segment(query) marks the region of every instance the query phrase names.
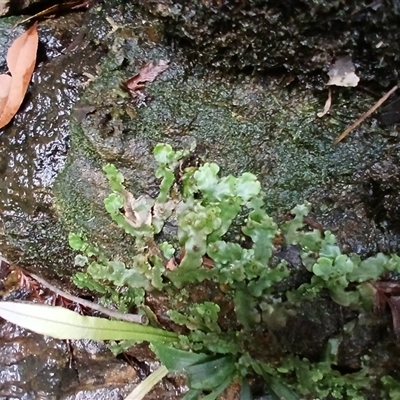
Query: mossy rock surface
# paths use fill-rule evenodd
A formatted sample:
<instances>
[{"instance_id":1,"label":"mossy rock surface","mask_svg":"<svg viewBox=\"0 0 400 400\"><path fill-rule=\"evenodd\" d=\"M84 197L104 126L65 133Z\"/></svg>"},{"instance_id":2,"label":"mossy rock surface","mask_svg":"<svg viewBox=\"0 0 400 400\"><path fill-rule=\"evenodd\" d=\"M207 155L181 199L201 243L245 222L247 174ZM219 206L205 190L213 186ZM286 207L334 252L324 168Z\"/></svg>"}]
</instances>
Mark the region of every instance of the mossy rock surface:
<instances>
[{"instance_id":1,"label":"mossy rock surface","mask_svg":"<svg viewBox=\"0 0 400 400\"><path fill-rule=\"evenodd\" d=\"M135 195L146 194L155 197L160 182L154 176L156 165L151 151L158 142L170 143L176 149L195 147L194 154L201 159L218 163L223 174L239 174L248 170L258 176L266 193L267 210L280 220L296 204L308 200L314 205L309 224L319 223L322 228L333 230L343 248L365 256L380 251L398 251L398 231L389 221L392 216L387 212L374 213L370 197L371 190L391 193L390 204L394 204L394 193L390 177L397 174L397 167L389 161L379 181L377 172L382 164L381 159L397 151L397 128L382 128L375 118L366 121L337 147L332 142L345 128L374 103L375 97L353 88L333 88L333 104L330 114L320 119L316 115L323 107L328 92L296 83L286 86L282 84L282 75L277 78L276 74L248 76L242 72L234 75L206 67L214 61L200 58L195 69L189 61L190 53L173 52L160 37L166 28L165 23L125 6L122 10L125 17L124 26L103 39L109 51L96 78L89 85L74 111L71 148L65 169L58 177L56 187L58 209L67 227L74 232L81 232L101 247L110 258L129 260L133 246L132 239L115 226L105 211L103 201L110 191L101 168L107 163L114 163L125 177L125 187ZM325 294L308 304L300 305L281 320L268 322L254 331L253 342L243 338L243 348L261 359L280 360L286 352L315 361L321 360L330 338L340 336L344 325L355 317L355 312L339 306ZM145 63L152 60L171 60L169 68L145 88L146 104L140 107L121 88L121 84L140 70ZM165 313L174 301L161 293L154 292L148 295L148 303L165 326L173 327ZM342 357L340 368L343 372L366 354L366 346L358 350L358 333L349 350L355 357ZM385 336L382 354L393 345L393 336ZM272 53L270 62L280 66L279 54ZM305 276L281 284L297 286ZM265 348L273 343L275 351L256 352L258 348ZM299 72L301 60L297 60L289 70ZM307 64L302 71L317 71L316 65ZM324 79L319 75L308 75L309 82ZM223 305L223 314L229 315L229 306ZM391 209L388 200L382 211ZM243 68L233 63L231 68ZM193 302L197 290L193 289Z\"/></svg>"},{"instance_id":2,"label":"mossy rock surface","mask_svg":"<svg viewBox=\"0 0 400 400\"><path fill-rule=\"evenodd\" d=\"M331 114L319 119L316 115L323 107L326 93L299 85L283 86L276 77L256 77L224 75L212 70L198 68L195 73L182 58L171 52L154 33L164 30L159 22L137 12L126 5L124 9L125 24L114 33L104 38L103 45L108 46L111 52L103 62L97 78L89 85L75 109L75 122L72 127L72 146L67 167L59 179L58 190L60 203L67 221L79 221L76 228L107 242L109 249L108 225L103 222L106 217L102 202L107 192L105 180L101 178L101 167L108 162L114 163L125 175L127 188L136 193L156 194L158 183L154 176L155 162L150 152L159 141L169 143L175 148L187 148L196 145L195 154L205 160L218 163L222 168L222 172L236 174L247 171L257 174L267 194L268 211L280 217L296 204L308 200L313 203L315 215L326 229L333 229L341 242L361 254L397 248L386 240L389 231L375 228L368 195L373 177L368 171L378 161L393 151L392 137L397 135L396 129L382 129L375 120L367 121L342 144L333 147L332 142L342 130L373 103L374 98L352 88L333 88L334 100ZM136 73L148 60L171 60L170 67L154 82L147 85L145 106L138 107L119 86ZM85 167L85 172L79 177L79 165ZM391 228L390 235L397 237L395 230Z\"/></svg>"},{"instance_id":3,"label":"mossy rock surface","mask_svg":"<svg viewBox=\"0 0 400 400\"><path fill-rule=\"evenodd\" d=\"M216 2L192 2L191 7L180 7L178 2L172 1L129 3L115 0L90 11L83 31L90 45L95 45L103 56L97 70L93 67L94 79L88 84L73 111L68 129L71 139L67 161L53 188L53 181L30 192L39 196L27 196L29 207L22 208L18 198L2 210L3 230L0 234L8 240L1 244L0 250L29 265L45 264L47 270L67 264L70 271L59 269L67 275L74 269L71 252L67 250L66 232L82 233L102 248L108 257L125 260L132 255L133 240L112 223L104 208L103 199L111 192L101 168L107 163L114 163L124 175L126 188L134 194L157 195L159 182L154 175L156 165L151 151L158 142L167 142L177 149L194 148L195 157L220 164L223 174L239 174L248 170L258 176L265 192L268 212L281 220L295 204L308 200L314 207L309 222L333 230L343 248L366 256L380 251L399 251L398 206L398 131L397 127L383 128L375 117L366 121L338 146L333 146L333 140L380 97L354 88L332 88L333 103L330 113L319 119L316 114L323 108L328 93L323 84L330 61L341 54L351 54L364 82L375 80L385 87L393 80L398 61L396 30L392 30L398 11L395 6L367 7L358 10L354 3L296 2L274 5L263 2ZM322 297L303 308L299 306L283 328L261 328L255 332L255 343L242 342L247 350L256 352L257 345L280 344L284 350L302 357L318 360L331 336L338 335L353 314L336 305L329 297ZM383 329L388 320L364 339L357 327L353 343L346 337L352 357L345 357L341 348L341 372L358 365L382 332L382 346L378 351L387 357L388 349L396 346L394 336ZM170 59L170 67L153 82L146 84L144 104L139 107L120 86L139 71L146 62ZM292 326L308 327L295 336ZM18 215L10 212L16 203L22 212ZM164 302L157 303L156 293L153 307L166 308ZM311 349L313 337L317 339L315 349ZM272 357L282 357L279 348ZM299 78L286 86L293 75ZM287 284L298 285L299 281L294 279ZM79 59L93 54L82 52ZM106 17L116 25L113 30ZM35 148L31 138L28 149ZM383 47L376 47L384 39Z\"/></svg>"}]
</instances>

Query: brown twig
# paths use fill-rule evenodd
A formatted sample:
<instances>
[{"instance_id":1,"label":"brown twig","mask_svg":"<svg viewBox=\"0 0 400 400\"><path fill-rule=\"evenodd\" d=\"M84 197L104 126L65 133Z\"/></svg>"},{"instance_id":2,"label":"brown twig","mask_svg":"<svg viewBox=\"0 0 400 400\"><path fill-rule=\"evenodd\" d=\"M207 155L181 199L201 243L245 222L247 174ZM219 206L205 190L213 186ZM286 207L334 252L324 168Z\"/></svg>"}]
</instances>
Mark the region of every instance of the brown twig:
<instances>
[{"instance_id":1,"label":"brown twig","mask_svg":"<svg viewBox=\"0 0 400 400\"><path fill-rule=\"evenodd\" d=\"M388 97L396 91L398 87L396 84L392 89L383 96L365 113L358 119L349 127L338 137L334 140L333 144L335 145L339 143L341 141L354 129L359 125L367 118L388 99Z\"/></svg>"},{"instance_id":2,"label":"brown twig","mask_svg":"<svg viewBox=\"0 0 400 400\"><path fill-rule=\"evenodd\" d=\"M97 311L112 318L137 323L144 324L148 323L146 315L132 314L126 314L108 309L100 305L78 297L72 295L59 289L37 275L33 273L25 271L28 275L45 287L64 298L89 308Z\"/></svg>"}]
</instances>

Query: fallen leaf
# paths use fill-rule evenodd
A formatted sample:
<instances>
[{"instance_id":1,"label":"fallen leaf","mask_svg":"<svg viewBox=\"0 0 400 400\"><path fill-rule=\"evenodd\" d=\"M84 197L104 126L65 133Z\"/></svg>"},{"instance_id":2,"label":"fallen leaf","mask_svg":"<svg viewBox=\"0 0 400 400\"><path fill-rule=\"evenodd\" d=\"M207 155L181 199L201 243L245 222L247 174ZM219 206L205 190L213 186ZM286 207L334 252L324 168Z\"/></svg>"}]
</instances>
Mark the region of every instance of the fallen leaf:
<instances>
[{"instance_id":1,"label":"fallen leaf","mask_svg":"<svg viewBox=\"0 0 400 400\"><path fill-rule=\"evenodd\" d=\"M356 87L359 81L359 77L355 73L355 68L353 63L350 57L346 56L338 59L333 65L332 64L328 73L330 79L327 85L333 85L345 87Z\"/></svg>"},{"instance_id":2,"label":"fallen leaf","mask_svg":"<svg viewBox=\"0 0 400 400\"><path fill-rule=\"evenodd\" d=\"M321 118L328 113L329 109L330 111L332 97L331 94L331 89L329 89L328 94L328 99L326 101L324 108L322 112L318 112L317 115L320 119Z\"/></svg>"},{"instance_id":3,"label":"fallen leaf","mask_svg":"<svg viewBox=\"0 0 400 400\"><path fill-rule=\"evenodd\" d=\"M5 15L9 12L10 6L10 1L8 0L0 0L0 16L4 16Z\"/></svg>"},{"instance_id":4,"label":"fallen leaf","mask_svg":"<svg viewBox=\"0 0 400 400\"><path fill-rule=\"evenodd\" d=\"M143 91L146 82L152 82L163 72L169 67L169 61L160 60L158 64L152 63L150 62L145 64L139 73L130 78L125 84L130 93L133 99L137 99L144 96Z\"/></svg>"},{"instance_id":5,"label":"fallen leaf","mask_svg":"<svg viewBox=\"0 0 400 400\"><path fill-rule=\"evenodd\" d=\"M400 296L390 296L388 299L388 303L390 307L391 311L393 324L393 328L394 332L399 339L400 335Z\"/></svg>"},{"instance_id":6,"label":"fallen leaf","mask_svg":"<svg viewBox=\"0 0 400 400\"><path fill-rule=\"evenodd\" d=\"M7 102L9 91L10 93L11 84L12 80L11 76L2 74L4 75L0 75L0 110L3 110Z\"/></svg>"},{"instance_id":7,"label":"fallen leaf","mask_svg":"<svg viewBox=\"0 0 400 400\"><path fill-rule=\"evenodd\" d=\"M152 223L152 208L154 204L154 200L147 196L146 195L135 198L130 192L126 191L124 194L124 216L126 221L133 227L138 229L145 225L150 226Z\"/></svg>"},{"instance_id":8,"label":"fallen leaf","mask_svg":"<svg viewBox=\"0 0 400 400\"><path fill-rule=\"evenodd\" d=\"M35 66L38 43L38 38L37 25L36 23L13 42L7 54L7 64L11 75L0 75L0 129L8 124L17 112L24 98L32 76L33 71Z\"/></svg>"},{"instance_id":9,"label":"fallen leaf","mask_svg":"<svg viewBox=\"0 0 400 400\"><path fill-rule=\"evenodd\" d=\"M206 256L205 256L202 258L203 262L202 266L208 269L213 269L215 265L214 261L210 258Z\"/></svg>"},{"instance_id":10,"label":"fallen leaf","mask_svg":"<svg viewBox=\"0 0 400 400\"><path fill-rule=\"evenodd\" d=\"M175 261L174 257L169 260L168 261L166 265L166 269L170 270L171 271L175 270L177 267L176 261Z\"/></svg>"},{"instance_id":11,"label":"fallen leaf","mask_svg":"<svg viewBox=\"0 0 400 400\"><path fill-rule=\"evenodd\" d=\"M374 311L379 314L383 313L386 307L386 304L389 305L392 317L393 326L393 330L397 337L400 338L400 282L396 281L377 281L372 283L373 288L375 289L374 298Z\"/></svg>"}]
</instances>

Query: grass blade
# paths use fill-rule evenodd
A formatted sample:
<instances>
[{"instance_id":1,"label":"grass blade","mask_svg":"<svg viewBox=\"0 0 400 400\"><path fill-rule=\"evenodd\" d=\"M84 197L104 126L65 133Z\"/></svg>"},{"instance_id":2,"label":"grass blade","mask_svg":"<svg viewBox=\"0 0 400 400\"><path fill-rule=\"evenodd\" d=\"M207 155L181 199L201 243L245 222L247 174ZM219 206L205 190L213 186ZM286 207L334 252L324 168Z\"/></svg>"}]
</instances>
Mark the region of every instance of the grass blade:
<instances>
[{"instance_id":1,"label":"grass blade","mask_svg":"<svg viewBox=\"0 0 400 400\"><path fill-rule=\"evenodd\" d=\"M31 330L37 333L59 339L81 339L104 340L129 340L155 342L172 342L177 340L177 336L175 333L160 329L122 321L115 321L96 317L84 316L62 307L54 307L42 304L22 302L10 302L4 301L0 303L0 317L5 319L24 328Z\"/></svg>"}]
</instances>

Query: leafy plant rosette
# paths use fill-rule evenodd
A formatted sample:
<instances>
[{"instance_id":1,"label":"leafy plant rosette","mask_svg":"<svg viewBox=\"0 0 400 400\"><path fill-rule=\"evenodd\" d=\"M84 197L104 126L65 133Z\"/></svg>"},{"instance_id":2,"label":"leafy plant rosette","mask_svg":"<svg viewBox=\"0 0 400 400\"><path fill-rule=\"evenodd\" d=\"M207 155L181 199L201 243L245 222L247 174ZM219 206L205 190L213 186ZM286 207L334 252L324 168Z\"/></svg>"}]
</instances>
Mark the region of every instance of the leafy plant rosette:
<instances>
[{"instance_id":1,"label":"leafy plant rosette","mask_svg":"<svg viewBox=\"0 0 400 400\"><path fill-rule=\"evenodd\" d=\"M257 375L262 377L269 392L282 399L312 398L363 399L366 385L370 379L367 366L357 373L342 375L331 367L336 363L337 337L330 340L325 359L314 363L291 354L279 347L269 327L283 323L298 305L326 291L339 304L357 311L367 312L371 310L373 289L370 283L386 272L400 272L400 259L397 255L388 256L380 253L365 260L354 254L342 254L333 234L315 229L305 229L303 219L309 211L309 204L296 206L292 211L293 218L279 225L265 212L264 194L255 175L247 172L237 177L231 175L219 177L219 166L214 163L193 164L187 151L174 151L168 144L158 144L153 151L157 164L156 176L160 181L160 190L156 199L143 195L135 198L124 186L124 177L114 165L109 164L103 167L112 192L104 201L105 207L114 222L135 239L135 248L128 260L109 260L98 246L87 241L83 235L69 234L70 247L80 252L75 261L76 265L86 268L86 272L78 272L74 278L75 285L102 293L104 303L116 302L123 312L134 308L147 316L152 326L80 316L73 317L58 313L35 315L46 320L38 331L36 323L15 315L30 314L26 309L14 314L6 310L8 306L4 301L0 306L0 315L27 328L59 338L89 338L112 341L112 351L119 352L139 341L148 341L163 365L133 391L130 398L141 399L168 371L186 374L189 390L184 399L216 399L232 382L240 383L240 399L252 399L248 380ZM182 327L178 333L159 328L156 315L146 302L148 293L162 293L167 300L168 316L171 322ZM277 254L288 247L297 251L305 273L310 277L307 282L293 287L289 280L295 271L288 261ZM382 394L394 397L400 390L396 379L382 376ZM68 318L70 331L62 325Z\"/></svg>"}]
</instances>

